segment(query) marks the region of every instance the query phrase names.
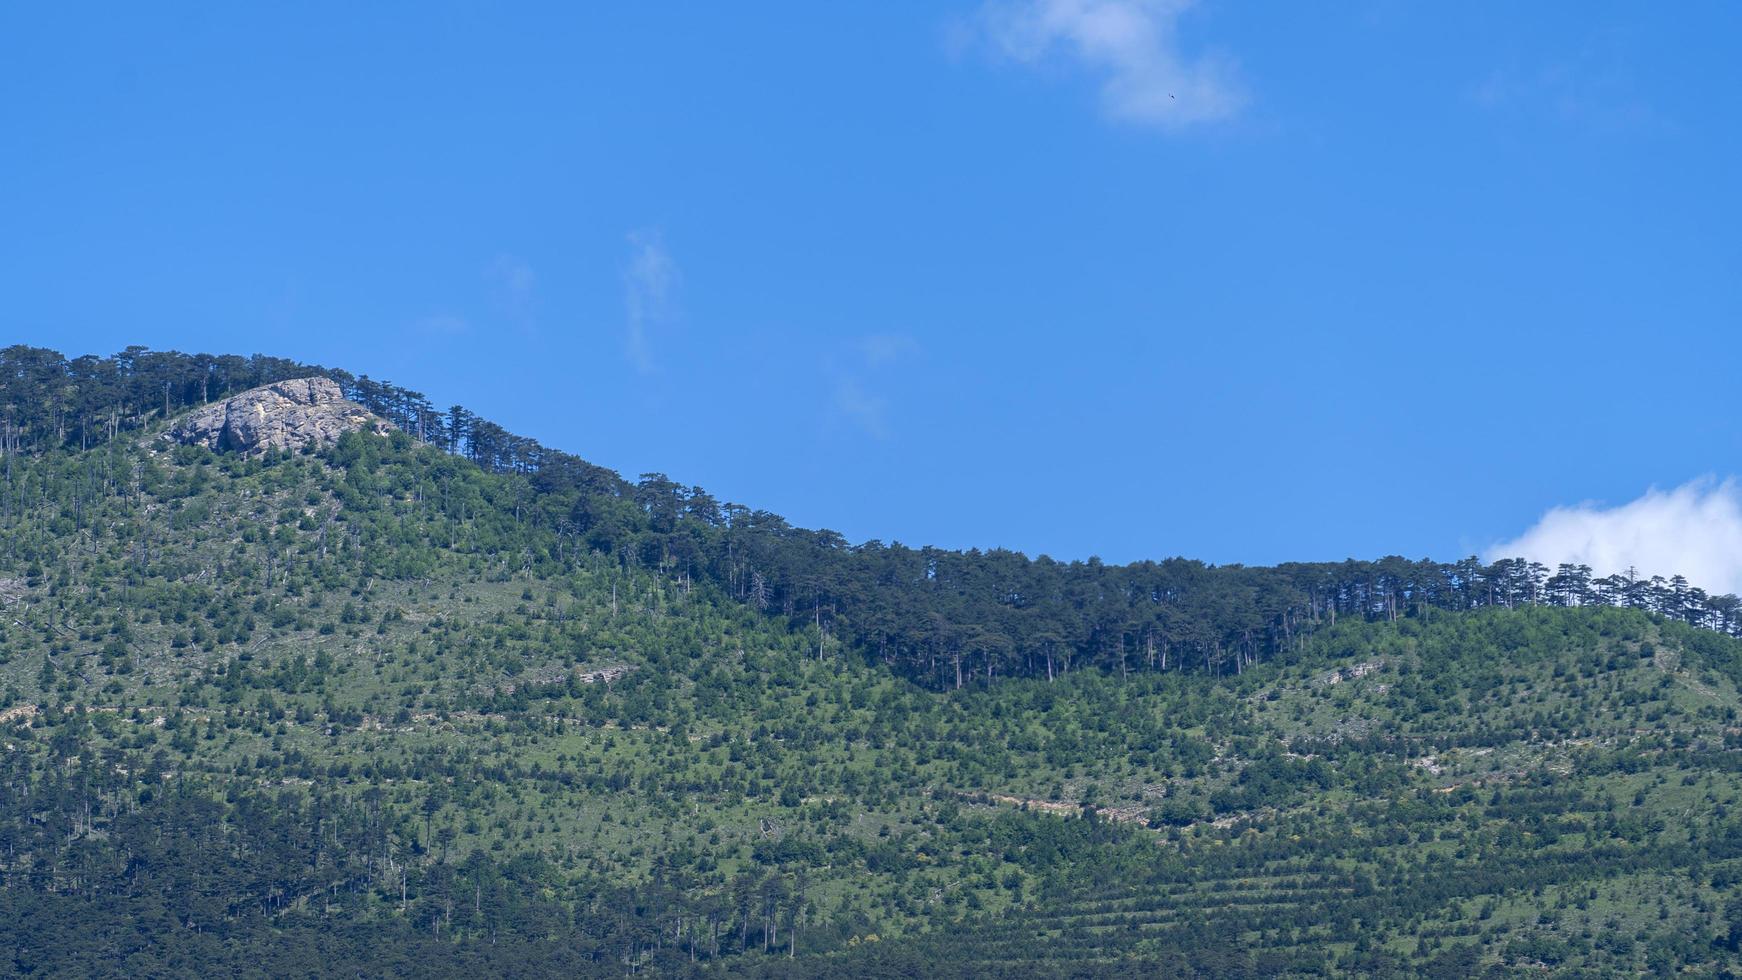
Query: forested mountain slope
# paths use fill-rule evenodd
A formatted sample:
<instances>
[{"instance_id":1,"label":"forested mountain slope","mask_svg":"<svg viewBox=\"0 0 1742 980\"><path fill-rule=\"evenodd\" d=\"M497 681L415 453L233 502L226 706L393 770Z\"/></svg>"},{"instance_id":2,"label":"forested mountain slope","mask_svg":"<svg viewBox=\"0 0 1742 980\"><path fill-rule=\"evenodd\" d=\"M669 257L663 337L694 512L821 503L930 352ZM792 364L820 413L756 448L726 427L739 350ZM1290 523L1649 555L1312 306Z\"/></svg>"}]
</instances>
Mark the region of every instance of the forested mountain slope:
<instances>
[{"instance_id":1,"label":"forested mountain slope","mask_svg":"<svg viewBox=\"0 0 1742 980\"><path fill-rule=\"evenodd\" d=\"M422 393L337 370L266 357L195 355L131 348L111 358L66 358L53 351L17 346L0 350L0 452L83 449L162 427L162 419L260 384L319 374L334 380L347 397L423 444L457 455L508 479L515 517L558 537L561 549L600 552L624 563L712 582L724 596L785 618L791 630L809 629L819 647L842 641L928 687L960 688L973 678L1048 677L1088 666L1121 671L1181 669L1236 672L1298 644L1314 629L1339 617L1386 618L1498 606L1611 604L1646 610L1729 635L1742 634L1742 603L1734 596L1709 595L1684 581L1626 574L1595 578L1588 567L1566 565L1554 570L1520 560L1439 562L1398 559L1258 567L1214 566L1179 558L1113 567L1094 559L1066 563L1004 551L953 551L871 541L851 546L836 532L793 527L776 514L729 502L654 472L631 484L617 474L503 429L458 405L440 412Z\"/></svg>"},{"instance_id":2,"label":"forested mountain slope","mask_svg":"<svg viewBox=\"0 0 1742 980\"><path fill-rule=\"evenodd\" d=\"M1594 584L1586 573L1400 562L1240 570L1176 561L1127 568L845 543L650 477L633 486L571 457L496 463L354 388L347 393L399 426L391 436L351 433L327 450L246 457L166 444L159 436L182 406L225 394L166 387L168 411L117 396L109 427L90 435L95 404L62 365L54 407L6 351L7 451L0 470L0 958L18 973L873 973L1086 975L1717 971L1735 960L1742 929L1737 715L1742 659L1730 604L1671 583ZM1550 605L1618 598L1640 608Z\"/></svg>"}]
</instances>

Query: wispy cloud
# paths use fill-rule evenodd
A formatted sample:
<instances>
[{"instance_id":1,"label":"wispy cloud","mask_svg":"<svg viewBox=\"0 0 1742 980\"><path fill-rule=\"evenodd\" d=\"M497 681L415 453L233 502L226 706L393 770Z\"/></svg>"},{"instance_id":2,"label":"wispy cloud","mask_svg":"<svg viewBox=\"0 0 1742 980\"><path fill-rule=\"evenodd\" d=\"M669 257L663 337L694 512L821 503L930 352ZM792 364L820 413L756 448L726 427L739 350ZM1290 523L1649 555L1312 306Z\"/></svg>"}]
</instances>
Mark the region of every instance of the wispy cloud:
<instances>
[{"instance_id":1,"label":"wispy cloud","mask_svg":"<svg viewBox=\"0 0 1742 980\"><path fill-rule=\"evenodd\" d=\"M895 361L908 354L918 350L918 344L911 337L900 334L876 334L859 339L856 346L867 367L878 367Z\"/></svg>"},{"instance_id":2,"label":"wispy cloud","mask_svg":"<svg viewBox=\"0 0 1742 980\"><path fill-rule=\"evenodd\" d=\"M536 282L536 275L532 267L520 258L504 253L497 256L485 269L486 278L497 291L501 299L512 311L523 312L532 304Z\"/></svg>"},{"instance_id":3,"label":"wispy cloud","mask_svg":"<svg viewBox=\"0 0 1742 980\"><path fill-rule=\"evenodd\" d=\"M843 415L868 435L879 440L888 439L890 435L887 400L866 390L860 379L850 376L843 376L836 379L833 391L834 407Z\"/></svg>"},{"instance_id":4,"label":"wispy cloud","mask_svg":"<svg viewBox=\"0 0 1742 980\"><path fill-rule=\"evenodd\" d=\"M469 333L471 324L463 317L452 313L442 312L423 317L413 323L413 329L424 335L451 337Z\"/></svg>"},{"instance_id":5,"label":"wispy cloud","mask_svg":"<svg viewBox=\"0 0 1742 980\"><path fill-rule=\"evenodd\" d=\"M640 372L651 373L656 367L650 334L650 329L669 318L679 278L677 268L656 229L631 232L628 238L631 252L624 274L626 317L625 354Z\"/></svg>"},{"instance_id":6,"label":"wispy cloud","mask_svg":"<svg viewBox=\"0 0 1742 980\"><path fill-rule=\"evenodd\" d=\"M1602 132L1670 131L1676 129L1674 122L1659 112L1646 98L1633 70L1627 37L1599 32L1574 42L1570 49L1535 63L1515 63L1494 67L1468 88L1469 100L1486 111L1533 121L1547 121Z\"/></svg>"},{"instance_id":7,"label":"wispy cloud","mask_svg":"<svg viewBox=\"0 0 1742 980\"><path fill-rule=\"evenodd\" d=\"M1103 108L1113 119L1172 130L1228 118L1240 111L1246 100L1232 61L1214 53L1187 54L1180 45L1177 27L1194 0L992 0L980 11L980 32L999 54L1024 65L1040 65L1061 57L1100 77Z\"/></svg>"},{"instance_id":8,"label":"wispy cloud","mask_svg":"<svg viewBox=\"0 0 1742 980\"><path fill-rule=\"evenodd\" d=\"M1523 557L1553 567L1562 562L1589 564L1599 576L1635 569L1642 575L1684 575L1691 583L1716 593L1742 593L1742 490L1734 479L1719 481L1709 476L1666 491L1653 488L1631 502L1608 508L1594 503L1553 508L1519 538L1495 544L1487 553L1488 558Z\"/></svg>"},{"instance_id":9,"label":"wispy cloud","mask_svg":"<svg viewBox=\"0 0 1742 980\"><path fill-rule=\"evenodd\" d=\"M880 441L890 439L893 433L889 418L890 401L878 391L878 383L883 380L889 367L920 350L915 339L902 334L885 333L866 336L847 345L844 355L825 359L825 368L832 377L831 396L836 413L872 438Z\"/></svg>"}]
</instances>

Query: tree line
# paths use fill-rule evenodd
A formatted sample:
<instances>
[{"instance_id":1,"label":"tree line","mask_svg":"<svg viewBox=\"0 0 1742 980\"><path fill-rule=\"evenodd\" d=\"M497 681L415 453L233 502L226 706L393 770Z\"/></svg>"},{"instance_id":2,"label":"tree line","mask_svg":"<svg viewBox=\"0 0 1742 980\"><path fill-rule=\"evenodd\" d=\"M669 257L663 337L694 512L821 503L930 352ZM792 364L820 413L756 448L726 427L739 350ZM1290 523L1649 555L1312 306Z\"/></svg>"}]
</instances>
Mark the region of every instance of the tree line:
<instances>
[{"instance_id":1,"label":"tree line","mask_svg":"<svg viewBox=\"0 0 1742 980\"><path fill-rule=\"evenodd\" d=\"M1182 557L1112 566L1095 559L1065 562L1001 549L960 551L873 541L852 545L836 531L795 527L776 514L728 502L654 472L632 483L610 470L511 432L457 405L442 411L420 392L344 371L272 357L156 352L133 346L111 357L67 358L52 350L18 346L0 350L0 452L79 450L138 430L187 408L271 381L318 375L334 379L349 398L396 424L411 440L467 459L513 482L515 516L539 527L541 547L560 562L592 552L690 584L708 584L807 633L820 658L846 647L938 689L988 685L1011 675L1052 679L1074 670L1240 672L1254 663L1297 651L1311 632L1344 616L1388 620L1494 607L1610 605L1641 609L1729 636L1742 635L1742 602L1734 595L1711 595L1684 580L1628 572L1598 577L1585 565L1548 566L1520 559L1445 562L1388 557L1374 561L1214 566Z\"/></svg>"}]
</instances>

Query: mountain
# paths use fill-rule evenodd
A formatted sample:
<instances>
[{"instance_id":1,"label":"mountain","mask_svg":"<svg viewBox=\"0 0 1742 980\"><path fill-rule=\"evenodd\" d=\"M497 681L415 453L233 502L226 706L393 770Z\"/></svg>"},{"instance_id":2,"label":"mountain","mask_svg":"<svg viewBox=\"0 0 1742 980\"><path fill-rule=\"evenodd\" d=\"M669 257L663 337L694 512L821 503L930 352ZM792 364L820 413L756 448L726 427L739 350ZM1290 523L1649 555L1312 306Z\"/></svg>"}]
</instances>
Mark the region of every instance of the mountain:
<instances>
[{"instance_id":1,"label":"mountain","mask_svg":"<svg viewBox=\"0 0 1742 980\"><path fill-rule=\"evenodd\" d=\"M1238 976L1721 973L1742 945L1742 822L1737 818L1742 660L1735 601L1671 581L1597 579L1587 569L1401 560L1250 568L1174 560L1125 566L843 541L651 473L634 482L402 388L286 360L129 351L98 359L14 346L0 357L0 963L17 974L358 974Z\"/></svg>"}]
</instances>

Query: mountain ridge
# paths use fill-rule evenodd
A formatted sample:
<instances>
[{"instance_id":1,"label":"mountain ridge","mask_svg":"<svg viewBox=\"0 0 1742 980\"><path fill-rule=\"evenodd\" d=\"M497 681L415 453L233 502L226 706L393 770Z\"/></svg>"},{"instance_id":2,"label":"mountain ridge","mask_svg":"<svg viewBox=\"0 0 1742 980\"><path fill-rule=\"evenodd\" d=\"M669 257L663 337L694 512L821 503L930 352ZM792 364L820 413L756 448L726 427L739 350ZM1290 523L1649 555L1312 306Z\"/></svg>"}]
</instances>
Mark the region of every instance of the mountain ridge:
<instances>
[{"instance_id":1,"label":"mountain ridge","mask_svg":"<svg viewBox=\"0 0 1742 980\"><path fill-rule=\"evenodd\" d=\"M147 972L886 975L1530 975L1721 970L1742 938L1742 820L1742 642L1654 608L1533 604L1516 567L1474 566L1478 590L1433 564L1218 568L1181 560L1117 567L846 543L658 481L574 483L586 463L499 470L408 429L247 455L162 442L172 411L81 448L77 404L60 396L28 419L30 449L0 466L0 899L0 960L11 972ZM23 390L9 369L0 407Z\"/></svg>"},{"instance_id":2,"label":"mountain ridge","mask_svg":"<svg viewBox=\"0 0 1742 980\"><path fill-rule=\"evenodd\" d=\"M440 413L416 390L277 358L154 353L135 347L111 358L66 359L51 351L14 346L0 351L0 405L10 405L14 421L37 405L36 421L10 430L34 431L38 446L55 434L64 447L105 418L168 421L140 400L163 398L164 410L203 404L212 393L282 375L329 377L353 401L423 443L525 483L529 515L582 548L610 552L631 548L643 563L679 562L686 572L710 576L737 599L814 629L819 646L844 638L936 686L960 688L975 677L1054 676L1084 663L1119 671L1187 664L1215 672L1240 672L1342 614L1394 619L1412 610L1531 605L1619 605L1647 609L1733 636L1742 634L1742 599L1708 594L1680 578L1597 577L1583 565L1549 568L1522 560L1440 562L1389 557L1372 561L1213 566L1181 558L1118 565L1027 557L1017 552L912 548L872 541L853 546L836 532L793 527L777 515L733 503L651 472L633 484L607 469L509 432L458 405Z\"/></svg>"}]
</instances>

